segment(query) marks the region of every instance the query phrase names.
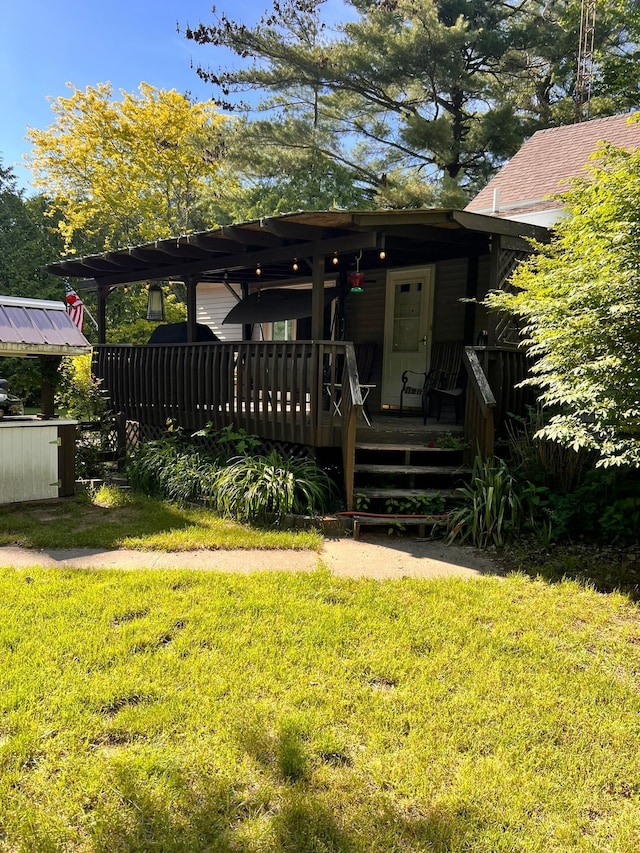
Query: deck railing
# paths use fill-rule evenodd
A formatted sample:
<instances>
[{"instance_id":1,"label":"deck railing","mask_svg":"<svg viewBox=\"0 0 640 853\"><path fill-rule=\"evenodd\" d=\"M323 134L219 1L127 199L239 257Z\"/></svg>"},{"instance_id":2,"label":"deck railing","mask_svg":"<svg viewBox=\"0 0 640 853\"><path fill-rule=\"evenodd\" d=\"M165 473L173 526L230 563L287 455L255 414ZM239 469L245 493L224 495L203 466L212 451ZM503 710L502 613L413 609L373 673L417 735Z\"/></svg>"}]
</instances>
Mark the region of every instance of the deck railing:
<instances>
[{"instance_id":1,"label":"deck railing","mask_svg":"<svg viewBox=\"0 0 640 853\"><path fill-rule=\"evenodd\" d=\"M465 417L465 436L473 454L478 451L484 458L493 454L495 435L502 432L505 419L510 415L525 416L527 406L535 400L530 389L518 387L527 374L528 368L527 356L519 349L502 347L466 347L464 355L464 362L467 369L468 378Z\"/></svg>"},{"instance_id":2,"label":"deck railing","mask_svg":"<svg viewBox=\"0 0 640 853\"><path fill-rule=\"evenodd\" d=\"M314 446L342 446L343 453L353 456L356 418L362 407L354 349L350 342L313 341L180 344L138 346L106 345L94 347L94 370L108 393L114 410L125 414L127 419L156 427L164 427L169 419L188 430L198 430L210 423L214 431L231 424L267 440Z\"/></svg>"},{"instance_id":3,"label":"deck railing","mask_svg":"<svg viewBox=\"0 0 640 853\"><path fill-rule=\"evenodd\" d=\"M483 459L493 455L495 430L494 427L494 410L496 406L496 401L475 349L467 346L462 357L467 371L467 392L464 421L465 437L472 456L479 454Z\"/></svg>"}]
</instances>

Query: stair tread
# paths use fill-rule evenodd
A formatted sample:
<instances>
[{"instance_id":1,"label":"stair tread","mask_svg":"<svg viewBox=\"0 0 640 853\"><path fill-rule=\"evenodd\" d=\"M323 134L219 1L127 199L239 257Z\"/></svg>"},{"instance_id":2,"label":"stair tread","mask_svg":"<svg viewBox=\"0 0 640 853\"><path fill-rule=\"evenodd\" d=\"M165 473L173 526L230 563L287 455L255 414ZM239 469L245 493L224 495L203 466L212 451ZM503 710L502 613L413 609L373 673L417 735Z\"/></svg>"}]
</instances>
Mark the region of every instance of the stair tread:
<instances>
[{"instance_id":1,"label":"stair tread","mask_svg":"<svg viewBox=\"0 0 640 853\"><path fill-rule=\"evenodd\" d=\"M356 450L379 451L393 451L431 453L458 453L462 452L462 448L455 448L431 447L421 444L401 444L365 442L356 442Z\"/></svg>"},{"instance_id":2,"label":"stair tread","mask_svg":"<svg viewBox=\"0 0 640 853\"><path fill-rule=\"evenodd\" d=\"M393 521L397 521L408 524L430 523L438 523L443 521L450 517L448 513L432 514L408 514L386 513L355 513L352 517L354 521L370 524L384 524Z\"/></svg>"},{"instance_id":3,"label":"stair tread","mask_svg":"<svg viewBox=\"0 0 640 853\"><path fill-rule=\"evenodd\" d=\"M412 489L392 488L388 489L380 488L355 487L356 494L371 498L400 498L423 497L453 497L457 495L456 490L452 489Z\"/></svg>"},{"instance_id":4,"label":"stair tread","mask_svg":"<svg viewBox=\"0 0 640 853\"><path fill-rule=\"evenodd\" d=\"M462 474L466 472L463 466L450 465L436 466L386 464L368 464L356 463L355 468L355 472L363 473L398 474L440 474L445 475Z\"/></svg>"}]
</instances>

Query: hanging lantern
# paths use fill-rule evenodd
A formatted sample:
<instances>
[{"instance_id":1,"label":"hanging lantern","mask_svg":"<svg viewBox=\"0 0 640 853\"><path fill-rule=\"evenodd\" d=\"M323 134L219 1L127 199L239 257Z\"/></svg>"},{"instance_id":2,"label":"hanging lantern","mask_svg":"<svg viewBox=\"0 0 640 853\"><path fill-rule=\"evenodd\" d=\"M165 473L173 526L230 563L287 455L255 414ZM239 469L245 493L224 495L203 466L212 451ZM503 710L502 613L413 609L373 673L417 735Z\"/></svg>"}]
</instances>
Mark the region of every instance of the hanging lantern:
<instances>
[{"instance_id":1,"label":"hanging lantern","mask_svg":"<svg viewBox=\"0 0 640 853\"><path fill-rule=\"evenodd\" d=\"M356 271L349 274L350 293L362 293L363 289L362 285L364 284L365 274L359 271L359 264L362 257L362 250L356 257Z\"/></svg>"},{"instance_id":2,"label":"hanging lantern","mask_svg":"<svg viewBox=\"0 0 640 853\"><path fill-rule=\"evenodd\" d=\"M148 321L162 322L165 320L164 297L163 291L160 285L156 284L151 284L148 288L148 296L147 313L146 317Z\"/></svg>"}]
</instances>

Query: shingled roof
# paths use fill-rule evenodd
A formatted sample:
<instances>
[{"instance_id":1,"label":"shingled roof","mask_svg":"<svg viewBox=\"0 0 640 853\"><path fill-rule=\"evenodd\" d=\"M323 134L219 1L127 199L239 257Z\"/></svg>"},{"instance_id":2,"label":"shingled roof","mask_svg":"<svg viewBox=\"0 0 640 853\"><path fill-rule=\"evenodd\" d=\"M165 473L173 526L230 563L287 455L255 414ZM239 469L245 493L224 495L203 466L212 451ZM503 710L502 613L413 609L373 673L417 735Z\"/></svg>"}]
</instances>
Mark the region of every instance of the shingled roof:
<instances>
[{"instance_id":1,"label":"shingled roof","mask_svg":"<svg viewBox=\"0 0 640 853\"><path fill-rule=\"evenodd\" d=\"M589 159L603 141L631 150L640 149L640 121L630 119L630 113L536 132L471 202L465 209L470 212L532 222L532 216L543 211L560 211L559 202L551 197L567 188L567 181L582 174Z\"/></svg>"}]
</instances>

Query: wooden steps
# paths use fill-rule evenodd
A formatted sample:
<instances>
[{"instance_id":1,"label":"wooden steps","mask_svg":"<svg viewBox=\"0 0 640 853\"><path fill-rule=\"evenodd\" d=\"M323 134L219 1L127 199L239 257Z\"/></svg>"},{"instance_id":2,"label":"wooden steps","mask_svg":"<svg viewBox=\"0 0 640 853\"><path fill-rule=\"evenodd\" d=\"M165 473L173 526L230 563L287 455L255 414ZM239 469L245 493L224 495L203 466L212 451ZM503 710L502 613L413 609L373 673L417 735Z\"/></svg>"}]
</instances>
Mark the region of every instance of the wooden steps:
<instances>
[{"instance_id":1,"label":"wooden steps","mask_svg":"<svg viewBox=\"0 0 640 853\"><path fill-rule=\"evenodd\" d=\"M358 489L358 494L370 499L402 499L432 497L430 498L442 497L448 500L454 500L457 494L455 489L444 490L432 489L428 489L390 488L386 489L362 487Z\"/></svg>"},{"instance_id":2,"label":"wooden steps","mask_svg":"<svg viewBox=\"0 0 640 853\"><path fill-rule=\"evenodd\" d=\"M387 435L368 436L356 444L354 475L355 510L352 515L354 538L359 538L361 529L366 526L377 527L381 526L402 531L408 528L417 528L419 536L424 536L427 528L446 524L451 508L457 497L456 487L467 477L468 470L463 463L463 449L456 447L437 447L443 437L425 430L418 438L413 435L402 444L397 432L390 431Z\"/></svg>"},{"instance_id":3,"label":"wooden steps","mask_svg":"<svg viewBox=\"0 0 640 853\"><path fill-rule=\"evenodd\" d=\"M462 473L460 466L438 466L412 465L404 464L400 465L386 464L355 464L355 473L382 474L386 474L390 473L399 474L439 474L454 475L459 472Z\"/></svg>"}]
</instances>

